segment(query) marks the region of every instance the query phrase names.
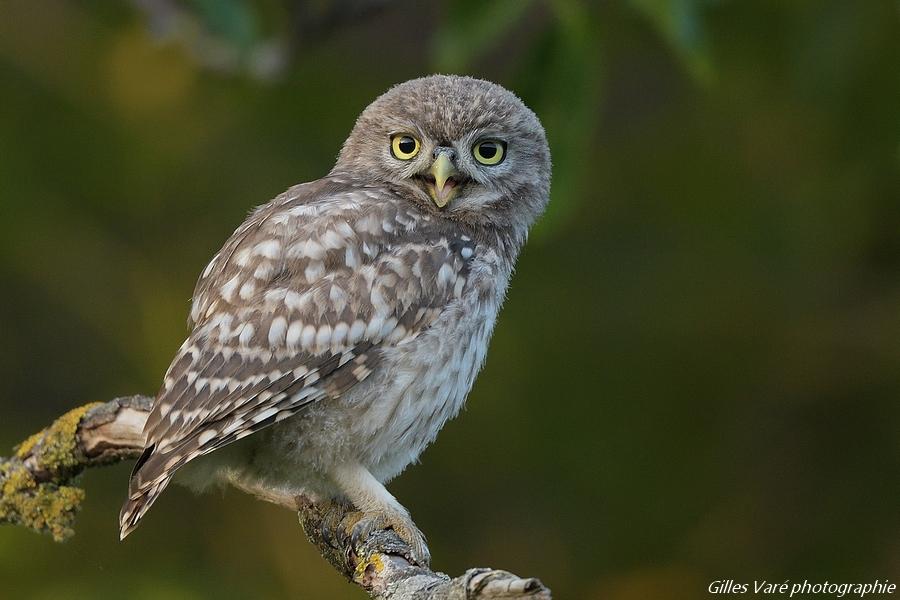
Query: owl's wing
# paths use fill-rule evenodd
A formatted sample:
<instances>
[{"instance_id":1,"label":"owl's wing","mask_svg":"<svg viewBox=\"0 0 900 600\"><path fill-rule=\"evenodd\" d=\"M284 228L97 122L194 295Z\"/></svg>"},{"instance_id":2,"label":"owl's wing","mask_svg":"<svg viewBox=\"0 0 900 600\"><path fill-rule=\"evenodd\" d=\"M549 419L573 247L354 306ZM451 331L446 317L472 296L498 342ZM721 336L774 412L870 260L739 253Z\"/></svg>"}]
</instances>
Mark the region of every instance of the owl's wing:
<instances>
[{"instance_id":1,"label":"owl's wing","mask_svg":"<svg viewBox=\"0 0 900 600\"><path fill-rule=\"evenodd\" d=\"M384 348L409 342L430 326L447 303L460 296L467 280L475 243L466 235L441 233L431 220L383 191L370 188L353 188L325 180L296 187L255 212L214 257L198 282L191 314L192 333L174 359L145 428L145 450L132 475L128 501L121 515L123 535L131 530L180 465L292 415L310 403L325 397L338 397L377 370Z\"/></svg>"}]
</instances>

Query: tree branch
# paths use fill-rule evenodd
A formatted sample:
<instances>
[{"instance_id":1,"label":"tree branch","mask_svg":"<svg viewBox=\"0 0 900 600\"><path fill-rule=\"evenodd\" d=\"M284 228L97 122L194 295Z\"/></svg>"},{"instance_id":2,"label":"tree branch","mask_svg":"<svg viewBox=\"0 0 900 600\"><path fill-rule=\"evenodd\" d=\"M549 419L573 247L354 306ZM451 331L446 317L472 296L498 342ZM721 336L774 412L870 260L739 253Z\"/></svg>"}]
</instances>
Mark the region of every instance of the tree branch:
<instances>
[{"instance_id":1,"label":"tree branch","mask_svg":"<svg viewBox=\"0 0 900 600\"><path fill-rule=\"evenodd\" d=\"M143 427L154 400L146 396L131 396L79 407L57 419L51 426L32 436L14 449L14 455L8 458L0 457L0 523L19 525L50 535L58 542L72 536L74 521L85 493L77 484L77 478L85 469L137 458L143 449ZM301 524L308 538L335 569L368 592L372 598L387 600L451 599L550 599L550 591L534 578L523 579L505 571L474 567L455 579L413 564L409 558L410 548L391 530L379 530L363 540L353 540L350 531L361 515L351 506L337 502L316 504L303 497L286 500L283 495L259 490L251 490L258 498L281 505L296 506Z\"/></svg>"}]
</instances>

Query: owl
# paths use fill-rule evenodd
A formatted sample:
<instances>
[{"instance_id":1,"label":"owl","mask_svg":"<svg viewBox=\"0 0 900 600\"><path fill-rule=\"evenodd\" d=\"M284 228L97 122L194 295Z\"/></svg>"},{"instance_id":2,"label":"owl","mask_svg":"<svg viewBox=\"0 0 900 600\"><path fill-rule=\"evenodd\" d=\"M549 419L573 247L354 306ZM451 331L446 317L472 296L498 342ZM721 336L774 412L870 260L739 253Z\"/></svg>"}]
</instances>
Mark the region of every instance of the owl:
<instances>
[{"instance_id":1,"label":"owl","mask_svg":"<svg viewBox=\"0 0 900 600\"><path fill-rule=\"evenodd\" d=\"M549 148L539 118L512 93L493 83L468 77L435 75L398 84L376 99L360 114L330 173L322 179L297 185L251 213L204 269L196 285L189 320L191 332L172 361L145 426L145 448L130 477L128 496L120 514L120 536L128 536L173 478L198 490L224 483L262 495L306 496L314 501L349 500L362 514L353 535L391 527L409 544L414 562L429 564L428 546L406 510L384 486L414 461L461 408L481 366L518 255L533 224L548 204L551 169Z\"/></svg>"}]
</instances>

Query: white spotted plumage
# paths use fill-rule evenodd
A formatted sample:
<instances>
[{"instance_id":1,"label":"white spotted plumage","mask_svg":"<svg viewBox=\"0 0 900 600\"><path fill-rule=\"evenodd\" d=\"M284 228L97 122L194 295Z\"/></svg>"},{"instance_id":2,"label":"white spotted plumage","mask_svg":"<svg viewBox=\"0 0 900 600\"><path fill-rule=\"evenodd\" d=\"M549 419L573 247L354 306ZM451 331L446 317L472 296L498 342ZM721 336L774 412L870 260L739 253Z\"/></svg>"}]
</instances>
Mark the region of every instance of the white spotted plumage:
<instances>
[{"instance_id":1,"label":"white spotted plumage","mask_svg":"<svg viewBox=\"0 0 900 600\"><path fill-rule=\"evenodd\" d=\"M309 395L286 397L286 387L312 387L317 367L344 353L328 374L333 398L367 378L390 351L435 325L441 312L426 307L446 308L460 300L471 264L460 252L451 250L452 234L438 230L395 199L328 178L295 188L259 210L232 237L198 283L192 317L195 321L192 336L168 372L167 381L183 380L188 387L171 384L164 388L146 429L149 453L133 476L131 499L140 501L177 467L218 447L217 437L238 436L245 427L252 429L279 413L297 410L308 403ZM346 354L362 345L378 346L361 362L347 366ZM329 205L314 221L292 209L321 202ZM364 393L404 402L385 381L373 386L382 390ZM456 377L458 359L448 355L443 363L448 377ZM447 399L447 418L458 410L456 396ZM347 265L346 256L365 256L362 266ZM432 434L413 436L419 446L431 438ZM367 224L361 230L347 229L346 223ZM389 237L382 226L390 220L394 223ZM346 395L346 401L356 404L356 392ZM501 273L490 273L493 279L506 277ZM214 377L220 382L216 387L208 384ZM400 353L391 359L401 362Z\"/></svg>"},{"instance_id":2,"label":"white spotted plumage","mask_svg":"<svg viewBox=\"0 0 900 600\"><path fill-rule=\"evenodd\" d=\"M186 482L201 488L217 482L284 490L318 499L344 494L365 511L384 510L422 560L424 543L405 511L382 486L414 460L461 407L486 356L488 344L516 257L531 225L546 205L549 186L549 153L537 118L509 92L481 80L436 76L398 86L374 102L359 119L331 175L293 188L253 212L209 262L197 283L190 315L191 333L170 366L145 429L146 448L133 473L120 520L122 537L131 531L180 468ZM435 206L426 192L429 180L383 153L385 136L412 121L426 143L456 143L462 192L448 205ZM509 162L486 174L462 156L478 131L509 137Z\"/></svg>"}]
</instances>

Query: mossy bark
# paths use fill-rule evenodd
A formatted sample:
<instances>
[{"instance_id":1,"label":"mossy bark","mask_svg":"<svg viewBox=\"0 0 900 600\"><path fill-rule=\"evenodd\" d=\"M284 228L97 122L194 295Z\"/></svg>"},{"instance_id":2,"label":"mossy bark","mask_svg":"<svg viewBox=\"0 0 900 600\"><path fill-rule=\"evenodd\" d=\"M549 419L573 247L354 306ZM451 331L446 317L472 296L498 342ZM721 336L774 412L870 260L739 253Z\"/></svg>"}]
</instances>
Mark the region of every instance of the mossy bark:
<instances>
[{"instance_id":1,"label":"mossy bark","mask_svg":"<svg viewBox=\"0 0 900 600\"><path fill-rule=\"evenodd\" d=\"M362 514L349 505L336 502L315 504L301 497L297 499L300 522L310 542L317 546L325 559L338 571L379 600L525 599L550 600L551 592L537 579L519 577L506 571L484 568L469 569L461 576L453 578L412 563L408 546L393 530L378 530L363 540L352 540L352 529Z\"/></svg>"},{"instance_id":2,"label":"mossy bark","mask_svg":"<svg viewBox=\"0 0 900 600\"><path fill-rule=\"evenodd\" d=\"M19 525L49 535L56 541L63 541L74 534L73 524L86 493L78 485L78 477L85 468L116 461L128 456L135 456L140 449L131 442L124 445L109 444L105 447L98 443L97 435L84 436L86 426L94 433L102 432L102 426L110 423L124 410L149 410L152 399L138 396L114 400L109 403L91 403L72 410L57 419L47 428L29 437L15 448L13 456L0 459L0 523Z\"/></svg>"},{"instance_id":3,"label":"mossy bark","mask_svg":"<svg viewBox=\"0 0 900 600\"><path fill-rule=\"evenodd\" d=\"M73 523L86 493L76 484L83 469L139 457L144 445L142 430L154 399L144 396L131 396L100 404L89 404L70 411L44 430L30 437L14 449L13 457L0 458L0 523L24 526L62 541L73 535ZM351 533L361 514L351 506L335 502L319 504L267 490L246 490L264 500L299 509L300 522L309 539L332 566L374 598L385 600L465 599L550 599L550 591L535 578L520 578L505 571L481 568L469 570L455 579L413 564L408 546L391 530L377 530L364 539L353 539Z\"/></svg>"},{"instance_id":4,"label":"mossy bark","mask_svg":"<svg viewBox=\"0 0 900 600\"><path fill-rule=\"evenodd\" d=\"M57 541L63 541L74 533L72 526L85 494L81 488L64 483L76 478L84 459L79 455L76 431L84 415L98 404L89 404L68 412L43 431L31 436L15 448L15 457L0 464L0 481L2 485L0 496L0 522L12 523L50 534ZM30 459L41 468L39 472L49 480L43 481L24 464Z\"/></svg>"}]
</instances>

